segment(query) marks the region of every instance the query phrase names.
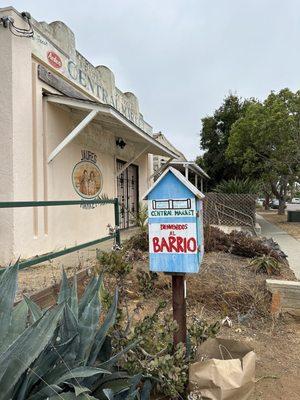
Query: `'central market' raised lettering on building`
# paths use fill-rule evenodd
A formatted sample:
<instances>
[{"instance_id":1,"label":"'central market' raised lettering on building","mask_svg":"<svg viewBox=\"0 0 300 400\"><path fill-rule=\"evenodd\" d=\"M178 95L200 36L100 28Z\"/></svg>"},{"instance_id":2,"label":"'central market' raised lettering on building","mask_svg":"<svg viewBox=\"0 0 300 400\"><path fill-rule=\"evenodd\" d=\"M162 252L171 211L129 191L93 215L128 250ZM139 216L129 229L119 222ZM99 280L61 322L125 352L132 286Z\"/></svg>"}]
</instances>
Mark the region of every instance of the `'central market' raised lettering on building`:
<instances>
[{"instance_id":1,"label":"'central market' raised lettering on building","mask_svg":"<svg viewBox=\"0 0 300 400\"><path fill-rule=\"evenodd\" d=\"M76 65L74 61L69 60L67 64L67 70L70 78L75 81L84 88L90 92L102 102L102 103L109 104L120 112L137 125L144 129L144 122L141 116L137 116L133 111L129 103L125 103L118 95L116 91L111 94L104 88L98 83L93 80L89 75Z\"/></svg>"},{"instance_id":2,"label":"'central market' raised lettering on building","mask_svg":"<svg viewBox=\"0 0 300 400\"><path fill-rule=\"evenodd\" d=\"M108 90L97 78L98 71L90 63L88 68L81 65L81 59L78 53L75 61L74 56L68 57L43 35L35 29L35 33L33 39L33 52L34 56L45 63L50 67L55 68L55 72L63 76L82 90L86 92L94 98L104 104L109 104L137 126L149 134L152 134L152 127L145 122L141 113L135 107L127 97L125 93L123 93L115 86ZM95 69L96 74L93 73Z\"/></svg>"}]
</instances>

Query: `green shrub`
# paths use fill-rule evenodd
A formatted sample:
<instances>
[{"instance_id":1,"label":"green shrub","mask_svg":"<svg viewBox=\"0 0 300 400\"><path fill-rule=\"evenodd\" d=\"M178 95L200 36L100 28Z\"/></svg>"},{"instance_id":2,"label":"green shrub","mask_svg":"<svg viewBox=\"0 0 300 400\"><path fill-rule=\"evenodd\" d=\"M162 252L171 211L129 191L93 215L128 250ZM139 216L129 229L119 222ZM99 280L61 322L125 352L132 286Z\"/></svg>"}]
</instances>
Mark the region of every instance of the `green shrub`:
<instances>
[{"instance_id":1,"label":"green shrub","mask_svg":"<svg viewBox=\"0 0 300 400\"><path fill-rule=\"evenodd\" d=\"M154 392L167 398L182 397L188 382L188 364L195 354L198 345L209 337L214 337L219 331L221 325L220 322L209 324L202 320L194 318L188 329L188 333L187 352L184 346L180 343L174 350L173 345L173 335L178 327L171 314L166 313L167 302L160 302L152 314L145 317L124 337L124 345L132 341L140 340L138 345L129 352L124 355L124 367L132 374L137 374L140 368L144 376L152 376L154 384Z\"/></svg>"},{"instance_id":2,"label":"green shrub","mask_svg":"<svg viewBox=\"0 0 300 400\"><path fill-rule=\"evenodd\" d=\"M106 273L106 272L116 277L118 281L123 279L132 269L132 265L128 262L126 260L124 256L124 251L98 251L97 258L100 263L101 267L101 271Z\"/></svg>"},{"instance_id":3,"label":"green shrub","mask_svg":"<svg viewBox=\"0 0 300 400\"><path fill-rule=\"evenodd\" d=\"M131 222L136 226L140 228L141 232L146 232L147 230L148 210L148 208L146 204L141 202L139 204L138 210L136 214L131 213Z\"/></svg>"},{"instance_id":4,"label":"green shrub","mask_svg":"<svg viewBox=\"0 0 300 400\"><path fill-rule=\"evenodd\" d=\"M139 232L130 237L129 239L125 241L124 245L124 249L131 249L140 250L146 252L150 251L149 250L149 241L148 232L146 231L139 231Z\"/></svg>"},{"instance_id":5,"label":"green shrub","mask_svg":"<svg viewBox=\"0 0 300 400\"><path fill-rule=\"evenodd\" d=\"M32 400L45 399L66 399L71 400L80 398L95 399L132 399L139 398L141 373L131 379L117 364L122 356L137 345L131 342L127 347L121 347L118 354L112 355L113 350L108 332L112 330L117 312L118 293L114 295L112 304L101 326L99 326L100 311L99 288L102 281L101 277L93 277L87 287L81 299L77 299L77 283L75 278L71 287L64 271L62 277L61 288L58 296L57 305L44 312L28 297L14 307L14 300L16 292L18 266L17 264L5 270L0 279L0 398L4 400L8 399L17 400L28 399ZM143 392L144 399L149 398L150 385L148 381Z\"/></svg>"},{"instance_id":6,"label":"green shrub","mask_svg":"<svg viewBox=\"0 0 300 400\"><path fill-rule=\"evenodd\" d=\"M148 297L153 291L155 284L155 283L158 279L158 274L154 272L144 270L140 268L138 269L137 270L137 276L139 288L140 292L146 297Z\"/></svg>"},{"instance_id":7,"label":"green shrub","mask_svg":"<svg viewBox=\"0 0 300 400\"><path fill-rule=\"evenodd\" d=\"M223 180L215 187L214 192L220 193L235 194L255 194L259 193L259 186L257 183L252 181L248 179L243 180L239 180L235 178L236 179L231 179L227 181Z\"/></svg>"}]
</instances>

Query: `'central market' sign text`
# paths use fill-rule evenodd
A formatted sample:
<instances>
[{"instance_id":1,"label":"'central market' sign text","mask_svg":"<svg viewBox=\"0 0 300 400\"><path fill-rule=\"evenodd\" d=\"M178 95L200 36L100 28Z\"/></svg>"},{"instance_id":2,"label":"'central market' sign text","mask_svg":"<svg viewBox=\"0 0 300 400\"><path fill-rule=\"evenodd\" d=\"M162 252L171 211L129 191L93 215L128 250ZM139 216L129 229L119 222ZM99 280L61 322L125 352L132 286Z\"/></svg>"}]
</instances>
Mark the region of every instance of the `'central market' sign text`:
<instances>
[{"instance_id":1,"label":"'central market' sign text","mask_svg":"<svg viewBox=\"0 0 300 400\"><path fill-rule=\"evenodd\" d=\"M128 99L125 94L115 87L108 91L97 79L97 74L100 74L90 63L88 68L84 67L84 69L80 64L80 55L77 54L77 60L74 60L68 57L43 35L35 30L34 38L32 38L33 48L33 54L45 63L55 69L57 73L62 75L74 84L102 103L110 105L117 110L129 120L146 132L152 134L152 127L146 123L140 113Z\"/></svg>"}]
</instances>

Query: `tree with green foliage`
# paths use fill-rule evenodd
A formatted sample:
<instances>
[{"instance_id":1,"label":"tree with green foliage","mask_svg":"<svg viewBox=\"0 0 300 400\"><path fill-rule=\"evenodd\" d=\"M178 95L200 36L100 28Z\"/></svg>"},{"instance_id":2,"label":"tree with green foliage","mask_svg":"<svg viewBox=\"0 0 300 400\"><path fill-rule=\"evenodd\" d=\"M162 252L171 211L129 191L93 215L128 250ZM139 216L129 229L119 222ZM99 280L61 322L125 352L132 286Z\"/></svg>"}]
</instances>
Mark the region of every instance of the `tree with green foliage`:
<instances>
[{"instance_id":1,"label":"tree with green foliage","mask_svg":"<svg viewBox=\"0 0 300 400\"><path fill-rule=\"evenodd\" d=\"M239 180L235 178L236 179L231 179L226 181L222 181L215 186L214 192L220 193L235 194L252 194L256 195L258 194L260 189L260 185L258 183L247 178L242 180Z\"/></svg>"},{"instance_id":2,"label":"tree with green foliage","mask_svg":"<svg viewBox=\"0 0 300 400\"><path fill-rule=\"evenodd\" d=\"M237 96L230 93L224 100L222 105L216 110L212 116L208 116L202 119L201 141L200 142L201 147L205 152L201 158L201 156L196 159L196 162L207 172L211 179L208 183L211 189L221 181L236 178L238 179L245 178L243 172L237 165L234 160L225 158L225 154L227 149L229 137L232 125L244 115L247 108L253 101L251 100L244 100Z\"/></svg>"},{"instance_id":3,"label":"tree with green foliage","mask_svg":"<svg viewBox=\"0 0 300 400\"><path fill-rule=\"evenodd\" d=\"M289 193L289 189L295 182L299 182L300 170L300 90L294 93L288 89L283 89L278 93L272 92L264 102L252 102L247 108L244 115L236 122L232 125L230 133L228 148L226 152L227 158L240 166L243 172L253 177L260 177L262 181L270 187L274 196L279 200L279 208L278 213L283 214Z\"/></svg>"}]
</instances>

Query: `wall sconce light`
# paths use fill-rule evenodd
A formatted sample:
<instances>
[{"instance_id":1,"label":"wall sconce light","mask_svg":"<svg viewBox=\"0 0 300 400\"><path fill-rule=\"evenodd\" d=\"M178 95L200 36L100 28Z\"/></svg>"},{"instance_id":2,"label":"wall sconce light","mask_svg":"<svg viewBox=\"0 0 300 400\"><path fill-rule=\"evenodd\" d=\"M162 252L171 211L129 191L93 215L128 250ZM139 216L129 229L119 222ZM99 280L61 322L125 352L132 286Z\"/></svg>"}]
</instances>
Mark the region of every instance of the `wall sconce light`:
<instances>
[{"instance_id":1,"label":"wall sconce light","mask_svg":"<svg viewBox=\"0 0 300 400\"><path fill-rule=\"evenodd\" d=\"M116 146L120 147L122 150L126 145L125 141L121 138L117 138L116 142Z\"/></svg>"}]
</instances>

